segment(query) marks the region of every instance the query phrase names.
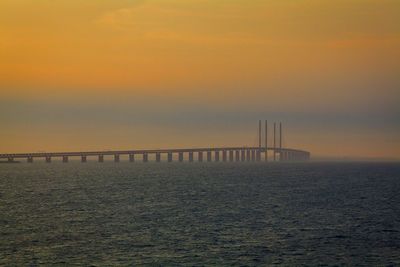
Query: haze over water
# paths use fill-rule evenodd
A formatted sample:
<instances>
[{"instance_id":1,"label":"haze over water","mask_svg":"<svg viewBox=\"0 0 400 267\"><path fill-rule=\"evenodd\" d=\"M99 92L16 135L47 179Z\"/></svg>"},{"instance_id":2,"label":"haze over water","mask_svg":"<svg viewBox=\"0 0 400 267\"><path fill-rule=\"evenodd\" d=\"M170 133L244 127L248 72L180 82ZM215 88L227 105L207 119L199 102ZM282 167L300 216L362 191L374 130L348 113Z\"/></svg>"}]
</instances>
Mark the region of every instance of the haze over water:
<instances>
[{"instance_id":1,"label":"haze over water","mask_svg":"<svg viewBox=\"0 0 400 267\"><path fill-rule=\"evenodd\" d=\"M38 266L43 265L159 265L163 266L224 265L248 266L281 264L286 265L335 265L384 266L400 264L400 197L400 165L396 163L289 163L285 164L245 163L133 163L69 163L0 164L0 265Z\"/></svg>"}]
</instances>

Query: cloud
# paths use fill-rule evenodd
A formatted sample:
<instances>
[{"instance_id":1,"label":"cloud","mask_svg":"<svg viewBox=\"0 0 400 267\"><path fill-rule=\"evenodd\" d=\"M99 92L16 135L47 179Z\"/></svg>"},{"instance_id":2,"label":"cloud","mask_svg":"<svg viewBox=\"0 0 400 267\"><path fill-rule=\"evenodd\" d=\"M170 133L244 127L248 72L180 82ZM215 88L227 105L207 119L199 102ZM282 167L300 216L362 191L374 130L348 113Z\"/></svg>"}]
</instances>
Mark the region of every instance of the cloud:
<instances>
[{"instance_id":1,"label":"cloud","mask_svg":"<svg viewBox=\"0 0 400 267\"><path fill-rule=\"evenodd\" d=\"M350 43L342 40L354 40L359 43L366 39L380 41L384 41L389 37L400 37L400 21L395 11L400 11L400 4L392 1L385 1L385 5L378 5L376 1L370 0L361 5L358 1L296 1L246 1L241 0L229 1L220 1L202 0L186 1L178 0L165 2L152 0L143 2L139 5L116 9L108 12L96 19L96 24L108 29L114 30L127 35L139 35L143 38L192 43L193 44L224 44L228 42L236 44L257 44L262 45L272 43L317 43L326 42L341 45L354 45L354 42Z\"/></svg>"}]
</instances>

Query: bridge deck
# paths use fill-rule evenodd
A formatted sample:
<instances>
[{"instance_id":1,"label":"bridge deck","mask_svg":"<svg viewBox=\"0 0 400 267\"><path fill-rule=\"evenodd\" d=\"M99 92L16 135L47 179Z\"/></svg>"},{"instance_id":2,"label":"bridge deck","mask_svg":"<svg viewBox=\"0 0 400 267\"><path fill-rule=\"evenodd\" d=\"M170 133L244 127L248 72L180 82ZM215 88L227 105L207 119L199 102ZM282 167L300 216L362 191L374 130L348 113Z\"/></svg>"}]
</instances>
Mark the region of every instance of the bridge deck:
<instances>
[{"instance_id":1,"label":"bridge deck","mask_svg":"<svg viewBox=\"0 0 400 267\"><path fill-rule=\"evenodd\" d=\"M206 148L187 148L165 149L152 149L130 150L123 150L101 151L89 151L67 152L47 152L25 153L14 153L0 154L0 159L5 159L12 158L45 157L82 156L92 156L121 155L144 154L171 153L177 153L184 152L182 153L193 152L205 152L226 151L257 150L261 152L270 151L275 151L276 153L285 152L293 152L309 154L309 152L301 150L288 148L278 148L268 147L267 149L264 147L214 147L213 148L210 147Z\"/></svg>"}]
</instances>

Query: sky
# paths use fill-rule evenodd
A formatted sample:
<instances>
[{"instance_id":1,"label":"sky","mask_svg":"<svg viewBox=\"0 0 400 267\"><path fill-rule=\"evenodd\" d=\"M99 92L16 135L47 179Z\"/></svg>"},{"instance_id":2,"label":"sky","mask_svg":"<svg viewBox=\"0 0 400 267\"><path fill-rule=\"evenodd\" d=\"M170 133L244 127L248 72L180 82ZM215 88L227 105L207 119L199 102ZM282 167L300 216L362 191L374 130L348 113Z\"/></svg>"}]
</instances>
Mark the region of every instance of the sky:
<instances>
[{"instance_id":1,"label":"sky","mask_svg":"<svg viewBox=\"0 0 400 267\"><path fill-rule=\"evenodd\" d=\"M283 123L284 146L308 150L317 157L400 159L400 0L162 0L0 0L0 153L55 151L248 145L256 144L258 119Z\"/></svg>"}]
</instances>

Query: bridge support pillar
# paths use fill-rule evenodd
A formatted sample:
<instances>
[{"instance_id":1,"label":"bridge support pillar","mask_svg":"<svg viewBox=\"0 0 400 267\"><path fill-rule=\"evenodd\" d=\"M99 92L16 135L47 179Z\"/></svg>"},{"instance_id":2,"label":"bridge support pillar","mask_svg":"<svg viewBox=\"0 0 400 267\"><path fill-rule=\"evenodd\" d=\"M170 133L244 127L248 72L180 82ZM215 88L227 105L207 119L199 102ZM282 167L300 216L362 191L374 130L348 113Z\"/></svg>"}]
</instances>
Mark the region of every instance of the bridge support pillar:
<instances>
[{"instance_id":1,"label":"bridge support pillar","mask_svg":"<svg viewBox=\"0 0 400 267\"><path fill-rule=\"evenodd\" d=\"M120 155L119 154L115 154L114 157L114 162L120 162Z\"/></svg>"},{"instance_id":2,"label":"bridge support pillar","mask_svg":"<svg viewBox=\"0 0 400 267\"><path fill-rule=\"evenodd\" d=\"M236 162L240 161L240 151L239 150L235 150L235 160Z\"/></svg>"},{"instance_id":3,"label":"bridge support pillar","mask_svg":"<svg viewBox=\"0 0 400 267\"><path fill-rule=\"evenodd\" d=\"M33 163L33 156L32 158L31 156L27 158L27 162L29 163Z\"/></svg>"},{"instance_id":4,"label":"bridge support pillar","mask_svg":"<svg viewBox=\"0 0 400 267\"><path fill-rule=\"evenodd\" d=\"M212 160L212 156L211 151L207 151L207 162L211 162Z\"/></svg>"},{"instance_id":5,"label":"bridge support pillar","mask_svg":"<svg viewBox=\"0 0 400 267\"><path fill-rule=\"evenodd\" d=\"M215 151L215 162L219 162L219 153L220 155L219 151Z\"/></svg>"},{"instance_id":6,"label":"bridge support pillar","mask_svg":"<svg viewBox=\"0 0 400 267\"><path fill-rule=\"evenodd\" d=\"M168 157L167 155L168 160L167 158L168 162L172 162L173 160L173 154L170 152L168 152Z\"/></svg>"},{"instance_id":7,"label":"bridge support pillar","mask_svg":"<svg viewBox=\"0 0 400 267\"><path fill-rule=\"evenodd\" d=\"M253 148L253 150L251 150L251 161L253 161L254 163L255 159L255 153L256 155L255 151L256 152Z\"/></svg>"},{"instance_id":8,"label":"bridge support pillar","mask_svg":"<svg viewBox=\"0 0 400 267\"><path fill-rule=\"evenodd\" d=\"M135 155L133 154L129 154L129 162L133 163L135 160Z\"/></svg>"},{"instance_id":9,"label":"bridge support pillar","mask_svg":"<svg viewBox=\"0 0 400 267\"><path fill-rule=\"evenodd\" d=\"M224 150L222 152L222 161L225 162L227 161L227 152L228 151Z\"/></svg>"},{"instance_id":10,"label":"bridge support pillar","mask_svg":"<svg viewBox=\"0 0 400 267\"><path fill-rule=\"evenodd\" d=\"M179 162L183 162L183 152L179 152L178 154Z\"/></svg>"},{"instance_id":11,"label":"bridge support pillar","mask_svg":"<svg viewBox=\"0 0 400 267\"><path fill-rule=\"evenodd\" d=\"M51 157L50 156L46 156L45 161L46 159L46 163L51 163Z\"/></svg>"},{"instance_id":12,"label":"bridge support pillar","mask_svg":"<svg viewBox=\"0 0 400 267\"><path fill-rule=\"evenodd\" d=\"M259 149L257 150L256 151L256 160L258 163L261 159L261 150Z\"/></svg>"},{"instance_id":13,"label":"bridge support pillar","mask_svg":"<svg viewBox=\"0 0 400 267\"><path fill-rule=\"evenodd\" d=\"M147 153L143 153L143 161L144 163L148 162L148 154Z\"/></svg>"},{"instance_id":14,"label":"bridge support pillar","mask_svg":"<svg viewBox=\"0 0 400 267\"><path fill-rule=\"evenodd\" d=\"M244 162L246 158L246 150L241 150L241 161Z\"/></svg>"},{"instance_id":15,"label":"bridge support pillar","mask_svg":"<svg viewBox=\"0 0 400 267\"><path fill-rule=\"evenodd\" d=\"M193 162L193 152L189 152L189 162Z\"/></svg>"},{"instance_id":16,"label":"bridge support pillar","mask_svg":"<svg viewBox=\"0 0 400 267\"><path fill-rule=\"evenodd\" d=\"M198 154L198 160L199 162L203 162L203 152L199 151Z\"/></svg>"},{"instance_id":17,"label":"bridge support pillar","mask_svg":"<svg viewBox=\"0 0 400 267\"><path fill-rule=\"evenodd\" d=\"M160 153L156 153L156 162L161 162L161 154Z\"/></svg>"},{"instance_id":18,"label":"bridge support pillar","mask_svg":"<svg viewBox=\"0 0 400 267\"><path fill-rule=\"evenodd\" d=\"M103 163L104 161L104 155L99 155L98 157L98 161L99 163Z\"/></svg>"},{"instance_id":19,"label":"bridge support pillar","mask_svg":"<svg viewBox=\"0 0 400 267\"><path fill-rule=\"evenodd\" d=\"M63 156L62 159L63 164L64 163L68 163L69 159L68 156Z\"/></svg>"},{"instance_id":20,"label":"bridge support pillar","mask_svg":"<svg viewBox=\"0 0 400 267\"><path fill-rule=\"evenodd\" d=\"M234 152L235 151L231 150L229 152L229 161L232 162L234 161Z\"/></svg>"},{"instance_id":21,"label":"bridge support pillar","mask_svg":"<svg viewBox=\"0 0 400 267\"><path fill-rule=\"evenodd\" d=\"M281 161L287 161L287 152L285 151L281 151L280 158Z\"/></svg>"},{"instance_id":22,"label":"bridge support pillar","mask_svg":"<svg viewBox=\"0 0 400 267\"><path fill-rule=\"evenodd\" d=\"M81 156L81 161L82 163L86 163L87 161L87 157L85 156Z\"/></svg>"},{"instance_id":23,"label":"bridge support pillar","mask_svg":"<svg viewBox=\"0 0 400 267\"><path fill-rule=\"evenodd\" d=\"M246 161L250 161L251 159L251 152L248 148L246 151Z\"/></svg>"}]
</instances>

